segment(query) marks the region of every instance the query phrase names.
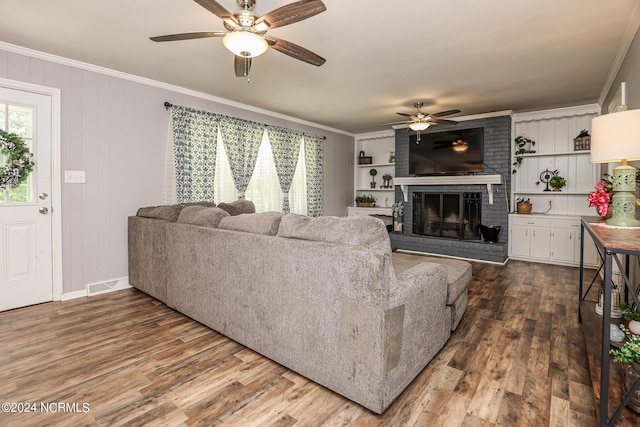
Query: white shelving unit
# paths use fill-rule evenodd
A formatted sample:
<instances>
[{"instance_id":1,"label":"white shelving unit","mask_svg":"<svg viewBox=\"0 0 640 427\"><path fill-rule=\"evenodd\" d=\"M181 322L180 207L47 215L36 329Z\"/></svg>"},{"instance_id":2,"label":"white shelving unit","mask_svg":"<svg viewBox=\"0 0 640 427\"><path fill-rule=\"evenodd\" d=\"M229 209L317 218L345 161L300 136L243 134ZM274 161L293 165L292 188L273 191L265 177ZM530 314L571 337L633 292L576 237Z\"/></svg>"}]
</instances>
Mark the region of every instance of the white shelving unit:
<instances>
[{"instance_id":1,"label":"white shelving unit","mask_svg":"<svg viewBox=\"0 0 640 427\"><path fill-rule=\"evenodd\" d=\"M349 207L349 215L362 214L369 212L373 215L392 216L392 206L395 200L395 182L391 181L391 188L380 188L383 183L383 175L387 173L395 178L395 163L389 162L390 154L395 151L395 133L393 130L358 135L355 140L354 196L353 207ZM376 208L355 208L355 197L359 195L367 195L372 194L376 199ZM359 165L359 151L364 151L366 157L372 157L372 164ZM376 187L371 189L371 180L370 169L376 169L378 173L375 177Z\"/></svg>"},{"instance_id":2,"label":"white shelving unit","mask_svg":"<svg viewBox=\"0 0 640 427\"><path fill-rule=\"evenodd\" d=\"M589 150L574 151L574 139L583 129L590 130L591 120L600 114L600 106L596 104L535 112L514 114L512 126L512 153L515 136L524 135L537 142L531 149L537 152L522 155L523 160L516 174L512 175L511 208L514 212L516 199L522 197L530 199L533 205L532 215L509 214L509 258L578 266L579 258L575 248L579 245L578 235L580 216L596 214L594 208L589 208L587 197L600 177L600 167L591 163ZM567 180L567 185L560 191L544 191L547 187L540 177L545 170L556 171ZM591 266L595 262L592 242L584 242L589 253L588 262ZM512 163L515 158L512 154Z\"/></svg>"}]
</instances>

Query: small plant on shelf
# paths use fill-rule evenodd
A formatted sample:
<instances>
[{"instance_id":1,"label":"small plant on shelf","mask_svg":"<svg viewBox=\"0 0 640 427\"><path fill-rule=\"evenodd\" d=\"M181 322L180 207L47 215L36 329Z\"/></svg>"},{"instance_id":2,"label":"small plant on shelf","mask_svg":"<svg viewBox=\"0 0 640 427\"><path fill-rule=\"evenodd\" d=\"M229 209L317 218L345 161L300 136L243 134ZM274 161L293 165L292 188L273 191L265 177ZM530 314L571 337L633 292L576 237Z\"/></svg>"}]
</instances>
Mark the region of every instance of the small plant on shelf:
<instances>
[{"instance_id":1,"label":"small plant on shelf","mask_svg":"<svg viewBox=\"0 0 640 427\"><path fill-rule=\"evenodd\" d=\"M520 197L516 199L516 205L517 213L522 214L528 214L530 213L532 209L532 205L529 198L521 197Z\"/></svg>"},{"instance_id":2,"label":"small plant on shelf","mask_svg":"<svg viewBox=\"0 0 640 427\"><path fill-rule=\"evenodd\" d=\"M515 153L514 151L515 160L513 164L512 174L515 174L520 166L523 160L523 154L528 153L535 153L535 151L530 149L537 143L524 135L520 135L515 138Z\"/></svg>"},{"instance_id":3,"label":"small plant on shelf","mask_svg":"<svg viewBox=\"0 0 640 427\"><path fill-rule=\"evenodd\" d=\"M383 180L383 186L382 184L381 188L392 188L392 186L390 184L390 180L391 182L392 178L391 174L387 173L386 173L382 176Z\"/></svg>"},{"instance_id":4,"label":"small plant on shelf","mask_svg":"<svg viewBox=\"0 0 640 427\"><path fill-rule=\"evenodd\" d=\"M373 207L375 206L376 198L371 195L360 195L356 196L355 200L357 207Z\"/></svg>"},{"instance_id":5,"label":"small plant on shelf","mask_svg":"<svg viewBox=\"0 0 640 427\"><path fill-rule=\"evenodd\" d=\"M621 346L610 350L610 354L614 356L613 359L616 362L631 364L640 362L640 336L631 333L629 329L624 326L622 323L619 328L626 334L628 340Z\"/></svg>"},{"instance_id":6,"label":"small plant on shelf","mask_svg":"<svg viewBox=\"0 0 640 427\"><path fill-rule=\"evenodd\" d=\"M557 170L554 176L550 179L549 183L552 188L556 191L561 191L562 188L566 186L566 179L558 174Z\"/></svg>"},{"instance_id":7,"label":"small plant on shelf","mask_svg":"<svg viewBox=\"0 0 640 427\"><path fill-rule=\"evenodd\" d=\"M377 174L377 170L375 169L370 169L369 173L372 177L371 185L371 189L375 189L376 186L375 177Z\"/></svg>"}]
</instances>

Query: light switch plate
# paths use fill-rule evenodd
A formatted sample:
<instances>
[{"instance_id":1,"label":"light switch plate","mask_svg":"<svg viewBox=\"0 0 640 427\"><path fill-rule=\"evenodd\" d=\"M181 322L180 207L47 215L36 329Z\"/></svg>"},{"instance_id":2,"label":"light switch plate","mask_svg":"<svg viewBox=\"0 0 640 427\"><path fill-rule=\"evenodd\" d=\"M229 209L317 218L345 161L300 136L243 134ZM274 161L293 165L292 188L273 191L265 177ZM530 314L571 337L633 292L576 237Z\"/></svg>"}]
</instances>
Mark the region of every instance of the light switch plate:
<instances>
[{"instance_id":1,"label":"light switch plate","mask_svg":"<svg viewBox=\"0 0 640 427\"><path fill-rule=\"evenodd\" d=\"M85 183L85 171L75 171L65 170L64 174L65 182L66 183Z\"/></svg>"}]
</instances>

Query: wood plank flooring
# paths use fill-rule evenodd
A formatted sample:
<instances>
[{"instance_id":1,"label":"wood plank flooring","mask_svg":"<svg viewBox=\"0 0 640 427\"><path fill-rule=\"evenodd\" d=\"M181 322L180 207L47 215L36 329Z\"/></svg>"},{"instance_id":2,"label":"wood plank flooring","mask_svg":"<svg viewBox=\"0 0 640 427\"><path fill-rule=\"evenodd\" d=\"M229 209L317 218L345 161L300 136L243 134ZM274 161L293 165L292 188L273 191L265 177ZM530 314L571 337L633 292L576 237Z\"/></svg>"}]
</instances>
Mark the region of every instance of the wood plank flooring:
<instances>
[{"instance_id":1,"label":"wood plank flooring","mask_svg":"<svg viewBox=\"0 0 640 427\"><path fill-rule=\"evenodd\" d=\"M137 290L126 290L93 297L50 303L0 313L0 402L37 403L36 412L23 413L0 412L0 426L120 426L428 426L596 426L595 407L582 330L577 320L577 294L578 272L576 268L512 261L505 266L473 262L473 279L469 291L469 305L464 318L444 348L383 415L377 415L275 363L184 316ZM45 413L40 403L54 403L44 408L54 409Z\"/></svg>"}]
</instances>

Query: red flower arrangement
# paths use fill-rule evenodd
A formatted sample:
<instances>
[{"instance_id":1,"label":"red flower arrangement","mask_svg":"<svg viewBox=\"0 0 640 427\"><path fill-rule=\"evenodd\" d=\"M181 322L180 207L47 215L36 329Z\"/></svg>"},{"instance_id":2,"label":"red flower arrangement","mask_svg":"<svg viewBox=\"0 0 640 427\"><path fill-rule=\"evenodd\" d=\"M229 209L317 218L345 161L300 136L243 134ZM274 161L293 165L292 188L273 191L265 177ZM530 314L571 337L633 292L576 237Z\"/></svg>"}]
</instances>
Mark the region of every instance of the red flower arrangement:
<instances>
[{"instance_id":1,"label":"red flower arrangement","mask_svg":"<svg viewBox=\"0 0 640 427\"><path fill-rule=\"evenodd\" d=\"M605 218L609 213L609 208L611 203L609 193L610 186L609 186L601 179L594 187L596 190L588 194L589 207L594 207L595 205L597 211L601 218Z\"/></svg>"}]
</instances>

